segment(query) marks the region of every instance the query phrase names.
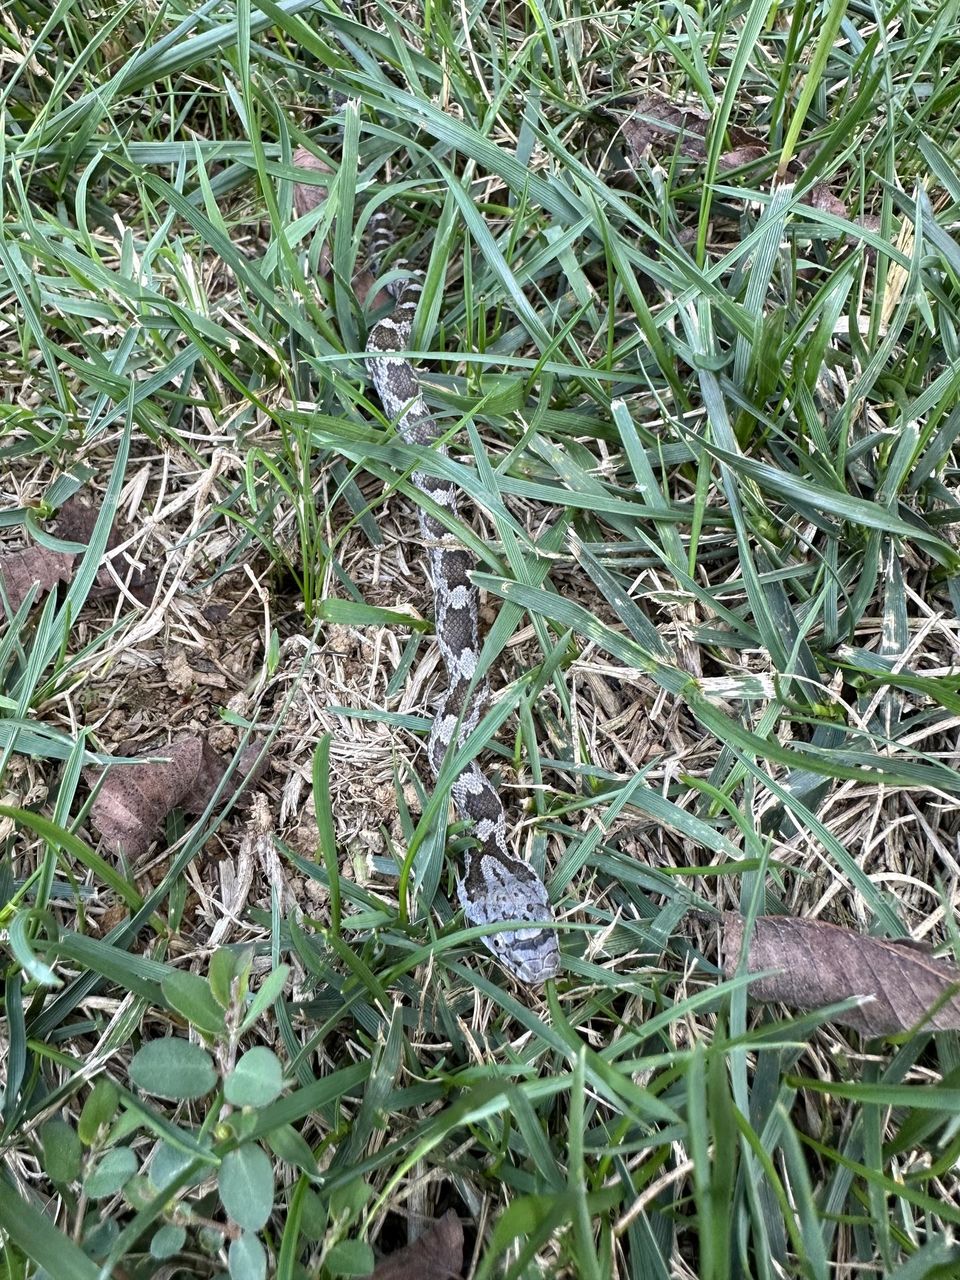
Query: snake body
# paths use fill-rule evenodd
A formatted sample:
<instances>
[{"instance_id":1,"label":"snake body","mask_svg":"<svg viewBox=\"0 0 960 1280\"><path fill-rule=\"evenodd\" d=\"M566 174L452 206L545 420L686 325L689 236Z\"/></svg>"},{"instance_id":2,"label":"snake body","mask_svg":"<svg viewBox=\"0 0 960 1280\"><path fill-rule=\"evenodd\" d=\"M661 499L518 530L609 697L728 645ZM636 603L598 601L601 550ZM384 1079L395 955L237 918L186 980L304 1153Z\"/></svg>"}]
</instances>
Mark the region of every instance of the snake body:
<instances>
[{"instance_id":1,"label":"snake body","mask_svg":"<svg viewBox=\"0 0 960 1280\"><path fill-rule=\"evenodd\" d=\"M535 870L508 850L505 813L499 795L474 760L456 776L451 793L459 814L472 822L476 846L467 851L457 893L467 921L478 926L521 921L529 926L500 929L485 936L483 942L507 971L526 984L536 985L558 974L560 957L547 890ZM476 562L441 521L421 507L419 513L420 530L428 551L434 597L436 633L449 684L428 739L428 757L435 779L455 738L458 748L479 722L489 690L485 678L473 683L479 660L478 595L470 576ZM412 275L399 290L393 313L379 321L369 332L365 363L384 410L407 444L444 452L437 423L427 407L412 364L406 356L422 286ZM456 518L457 491L451 482L417 470L412 478L419 491Z\"/></svg>"}]
</instances>

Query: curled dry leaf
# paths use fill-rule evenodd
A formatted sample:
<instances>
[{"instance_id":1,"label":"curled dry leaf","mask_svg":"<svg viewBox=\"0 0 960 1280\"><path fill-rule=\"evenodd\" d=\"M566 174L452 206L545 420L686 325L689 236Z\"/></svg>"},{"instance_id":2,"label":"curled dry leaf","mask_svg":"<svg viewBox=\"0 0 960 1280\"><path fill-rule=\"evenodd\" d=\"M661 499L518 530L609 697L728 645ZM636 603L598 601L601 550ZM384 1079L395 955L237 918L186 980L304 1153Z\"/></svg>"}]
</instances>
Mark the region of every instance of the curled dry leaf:
<instances>
[{"instance_id":1,"label":"curled dry leaf","mask_svg":"<svg viewBox=\"0 0 960 1280\"><path fill-rule=\"evenodd\" d=\"M763 144L747 144L737 147L720 155L718 161L718 167L720 171L727 171L739 168L755 162L767 156L767 149Z\"/></svg>"},{"instance_id":2,"label":"curled dry leaf","mask_svg":"<svg viewBox=\"0 0 960 1280\"><path fill-rule=\"evenodd\" d=\"M11 608L15 612L21 605L35 584L38 589L37 598L44 595L62 581L69 581L72 575L75 556L69 553L57 552L38 546L31 546L7 552L0 557L0 579Z\"/></svg>"},{"instance_id":3,"label":"curled dry leaf","mask_svg":"<svg viewBox=\"0 0 960 1280\"><path fill-rule=\"evenodd\" d=\"M18 609L34 585L38 586L38 598L58 585L71 580L77 555L73 553L56 551L39 546L31 546L5 553L0 559L0 578L12 608ZM63 540L85 545L89 543L98 515L98 508L86 505L76 495L62 506L56 518L56 534ZM128 579L131 592L140 600L147 599L153 583L124 556L122 562L116 566L120 576ZM94 589L97 594L110 594L117 590L116 581L109 567L104 564L98 572ZM113 527L107 539L107 552L116 550L122 539Z\"/></svg>"},{"instance_id":4,"label":"curled dry leaf","mask_svg":"<svg viewBox=\"0 0 960 1280\"><path fill-rule=\"evenodd\" d=\"M91 807L90 819L110 849L135 858L141 856L156 837L167 815L178 806L190 813L202 812L224 777L228 765L198 734L185 734L176 739L169 747L150 754L169 756L167 761L113 767ZM267 767L266 758L257 766L260 746L251 742L243 751L231 780L235 782L234 791L246 790L257 782ZM86 777L91 786L98 776L91 770Z\"/></svg>"},{"instance_id":5,"label":"curled dry leaf","mask_svg":"<svg viewBox=\"0 0 960 1280\"><path fill-rule=\"evenodd\" d=\"M293 186L293 205L295 215L300 218L320 205L327 199L328 189L326 185L296 181ZM294 167L308 173L330 173L331 169L328 165L304 147L298 147L292 158ZM318 272L321 277L326 277L329 273L331 265L331 252L329 244L325 242L321 247L318 265Z\"/></svg>"},{"instance_id":6,"label":"curled dry leaf","mask_svg":"<svg viewBox=\"0 0 960 1280\"><path fill-rule=\"evenodd\" d=\"M420 1238L381 1261L374 1270L371 1280L459 1280L462 1274L463 1258L463 1230L456 1211L450 1210Z\"/></svg>"},{"instance_id":7,"label":"curled dry leaf","mask_svg":"<svg viewBox=\"0 0 960 1280\"><path fill-rule=\"evenodd\" d=\"M802 202L820 210L841 218L847 218L847 209L844 203L834 195L826 183L818 183L802 196Z\"/></svg>"},{"instance_id":8,"label":"curled dry leaf","mask_svg":"<svg viewBox=\"0 0 960 1280\"><path fill-rule=\"evenodd\" d=\"M675 152L685 159L699 161L706 160L706 138L711 116L702 106L690 104L679 105L656 93L650 93L639 99L631 117L624 122L622 129L632 156L638 160L649 146L656 153L669 156ZM767 147L762 138L744 129L732 125L726 130L732 149L719 157L720 170L733 169L761 158L767 154Z\"/></svg>"},{"instance_id":9,"label":"curled dry leaf","mask_svg":"<svg viewBox=\"0 0 960 1280\"><path fill-rule=\"evenodd\" d=\"M779 916L758 916L748 946L747 971L751 974L773 969L774 973L750 984L750 994L757 1000L779 1002L798 1010L814 1009L856 997L866 997L863 1005L836 1016L835 1021L853 1028L870 1037L907 1032L915 1027L927 1030L960 1030L960 970L948 962L934 957L925 946L911 942L870 937L822 922ZM743 944L744 920L737 913L725 913L722 918L721 952L725 977L736 973Z\"/></svg>"},{"instance_id":10,"label":"curled dry leaf","mask_svg":"<svg viewBox=\"0 0 960 1280\"><path fill-rule=\"evenodd\" d=\"M327 186L314 183L295 182L293 188L293 205L295 215L300 218L324 202L328 194ZM361 305L376 309L387 304L389 300L388 292L381 290L371 300L369 296L375 281L375 273L365 268L356 274L353 280L353 289ZM306 148L301 146L294 153L292 159L294 167L310 173L332 173L330 167ZM325 242L321 247L318 263L318 274L324 278L329 275L332 261L330 246Z\"/></svg>"}]
</instances>

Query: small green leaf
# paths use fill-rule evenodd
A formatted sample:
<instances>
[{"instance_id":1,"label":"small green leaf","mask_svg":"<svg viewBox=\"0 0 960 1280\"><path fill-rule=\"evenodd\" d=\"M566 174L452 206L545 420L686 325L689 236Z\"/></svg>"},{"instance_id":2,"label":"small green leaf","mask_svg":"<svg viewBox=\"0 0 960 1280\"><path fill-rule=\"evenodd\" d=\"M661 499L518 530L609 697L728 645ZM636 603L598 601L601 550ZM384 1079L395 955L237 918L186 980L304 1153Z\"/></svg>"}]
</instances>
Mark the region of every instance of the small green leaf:
<instances>
[{"instance_id":1,"label":"small green leaf","mask_svg":"<svg viewBox=\"0 0 960 1280\"><path fill-rule=\"evenodd\" d=\"M126 1202L134 1211L138 1212L146 1208L156 1196L157 1188L152 1182L150 1178L143 1174L138 1174L128 1180L123 1189L123 1197Z\"/></svg>"},{"instance_id":2,"label":"small green leaf","mask_svg":"<svg viewBox=\"0 0 960 1280\"><path fill-rule=\"evenodd\" d=\"M263 1227L269 1218L273 1207L274 1179L272 1164L265 1151L256 1144L247 1144L226 1155L220 1168L218 1182L222 1203L230 1217L246 1230L256 1231Z\"/></svg>"},{"instance_id":3,"label":"small green leaf","mask_svg":"<svg viewBox=\"0 0 960 1280\"><path fill-rule=\"evenodd\" d=\"M159 1260L168 1259L180 1252L186 1240L186 1230L183 1226L171 1224L163 1225L155 1234L150 1241L150 1252L153 1257Z\"/></svg>"},{"instance_id":4,"label":"small green leaf","mask_svg":"<svg viewBox=\"0 0 960 1280\"><path fill-rule=\"evenodd\" d=\"M366 1242L351 1240L337 1242L328 1252L325 1259L327 1267L334 1276L370 1276L374 1270L375 1260L372 1248Z\"/></svg>"},{"instance_id":5,"label":"small green leaf","mask_svg":"<svg viewBox=\"0 0 960 1280\"><path fill-rule=\"evenodd\" d=\"M236 1106L248 1106L257 1107L269 1104L281 1093L283 1086L283 1069L276 1055L269 1048L258 1046L251 1049L240 1058L235 1067L226 1077L224 1083L224 1095L227 1101Z\"/></svg>"},{"instance_id":6,"label":"small green leaf","mask_svg":"<svg viewBox=\"0 0 960 1280\"><path fill-rule=\"evenodd\" d=\"M119 1147L106 1152L97 1165L84 1180L83 1189L90 1199L100 1199L116 1194L137 1171L138 1163L135 1153L128 1147Z\"/></svg>"},{"instance_id":7,"label":"small green leaf","mask_svg":"<svg viewBox=\"0 0 960 1280\"><path fill-rule=\"evenodd\" d=\"M276 1156L287 1163L311 1175L317 1172L316 1160L309 1145L299 1132L291 1125L283 1125L266 1135L266 1141Z\"/></svg>"},{"instance_id":8,"label":"small green leaf","mask_svg":"<svg viewBox=\"0 0 960 1280\"><path fill-rule=\"evenodd\" d=\"M80 1174L82 1151L80 1139L72 1126L65 1119L53 1118L44 1125L41 1132L44 1171L53 1182L63 1184L72 1182L78 1178Z\"/></svg>"},{"instance_id":9,"label":"small green leaf","mask_svg":"<svg viewBox=\"0 0 960 1280\"><path fill-rule=\"evenodd\" d=\"M208 978L212 994L219 1005L224 1009L229 1008L231 985L236 972L237 958L237 951L225 947L216 951L211 958L208 969Z\"/></svg>"},{"instance_id":10,"label":"small green leaf","mask_svg":"<svg viewBox=\"0 0 960 1280\"><path fill-rule=\"evenodd\" d=\"M191 1162L193 1158L190 1153L164 1141L159 1146L151 1159L148 1171L150 1182L158 1191L162 1190L175 1180Z\"/></svg>"},{"instance_id":11,"label":"small green leaf","mask_svg":"<svg viewBox=\"0 0 960 1280\"><path fill-rule=\"evenodd\" d=\"M245 1142L253 1137L259 1127L259 1112L251 1108L235 1110L223 1121L231 1136L239 1143Z\"/></svg>"},{"instance_id":12,"label":"small green leaf","mask_svg":"<svg viewBox=\"0 0 960 1280\"><path fill-rule=\"evenodd\" d=\"M242 1000L246 993L253 954L250 947L224 947L215 952L211 959L208 972L210 987L215 1000L226 1010L233 1000L233 988L237 978L237 994Z\"/></svg>"},{"instance_id":13,"label":"small green leaf","mask_svg":"<svg viewBox=\"0 0 960 1280\"><path fill-rule=\"evenodd\" d=\"M185 1017L191 1026L202 1033L213 1036L225 1034L226 1030L223 1010L213 995L209 981L200 976L189 972L174 971L163 978L161 985L163 994L170 1006Z\"/></svg>"},{"instance_id":14,"label":"small green leaf","mask_svg":"<svg viewBox=\"0 0 960 1280\"><path fill-rule=\"evenodd\" d=\"M257 1236L246 1232L232 1242L229 1249L229 1273L232 1280L265 1280L267 1265L267 1257L263 1246Z\"/></svg>"},{"instance_id":15,"label":"small green leaf","mask_svg":"<svg viewBox=\"0 0 960 1280\"><path fill-rule=\"evenodd\" d=\"M180 1038L169 1037L148 1042L133 1057L129 1069L130 1078L138 1088L151 1095L174 1101L199 1098L211 1091L216 1083L217 1077L211 1057L199 1046Z\"/></svg>"},{"instance_id":16,"label":"small green leaf","mask_svg":"<svg viewBox=\"0 0 960 1280\"><path fill-rule=\"evenodd\" d=\"M282 963L265 978L255 995L241 1025L241 1031L247 1031L267 1009L274 1003L281 993L290 973L290 966Z\"/></svg>"},{"instance_id":17,"label":"small green leaf","mask_svg":"<svg viewBox=\"0 0 960 1280\"><path fill-rule=\"evenodd\" d=\"M304 1238L311 1242L320 1241L325 1235L329 1218L327 1207L323 1200L313 1189L308 1187L303 1196L302 1205L301 1230Z\"/></svg>"},{"instance_id":18,"label":"small green leaf","mask_svg":"<svg viewBox=\"0 0 960 1280\"><path fill-rule=\"evenodd\" d=\"M331 1193L329 1201L329 1210L331 1218L340 1221L351 1222L357 1217L374 1192L374 1188L359 1177L336 1189Z\"/></svg>"},{"instance_id":19,"label":"small green leaf","mask_svg":"<svg viewBox=\"0 0 960 1280\"><path fill-rule=\"evenodd\" d=\"M87 1098L81 1111L78 1124L78 1132L80 1140L85 1146L93 1146L103 1138L117 1111L119 1104L119 1092L115 1084L106 1077L101 1077L96 1083Z\"/></svg>"},{"instance_id":20,"label":"small green leaf","mask_svg":"<svg viewBox=\"0 0 960 1280\"><path fill-rule=\"evenodd\" d=\"M197 1233L197 1241L199 1246L203 1251L211 1256L217 1254L224 1244L224 1231L211 1226L202 1226Z\"/></svg>"},{"instance_id":21,"label":"small green leaf","mask_svg":"<svg viewBox=\"0 0 960 1280\"><path fill-rule=\"evenodd\" d=\"M82 1237L84 1250L89 1256L98 1260L105 1258L113 1246L119 1234L119 1224L111 1217L102 1217L97 1213L93 1213L85 1220ZM55 1272L54 1277L59 1274Z\"/></svg>"}]
</instances>

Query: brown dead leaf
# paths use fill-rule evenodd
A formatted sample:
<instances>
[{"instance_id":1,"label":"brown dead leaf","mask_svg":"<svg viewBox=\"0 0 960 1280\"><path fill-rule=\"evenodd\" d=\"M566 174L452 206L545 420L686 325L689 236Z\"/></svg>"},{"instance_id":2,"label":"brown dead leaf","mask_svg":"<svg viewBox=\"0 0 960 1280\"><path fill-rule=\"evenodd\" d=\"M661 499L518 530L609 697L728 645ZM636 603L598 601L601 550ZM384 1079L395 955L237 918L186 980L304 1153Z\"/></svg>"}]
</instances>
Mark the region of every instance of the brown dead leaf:
<instances>
[{"instance_id":1,"label":"brown dead leaf","mask_svg":"<svg viewBox=\"0 0 960 1280\"><path fill-rule=\"evenodd\" d=\"M38 599L63 581L68 581L72 576L75 556L69 553L57 552L38 546L31 546L7 552L0 557L0 580L13 611L18 610L34 584L38 587Z\"/></svg>"},{"instance_id":2,"label":"brown dead leaf","mask_svg":"<svg viewBox=\"0 0 960 1280\"><path fill-rule=\"evenodd\" d=\"M30 546L6 553L0 557L0 578L13 610L19 608L32 586L38 586L38 599L60 583L71 581L77 554L57 551L38 546ZM98 516L98 508L85 504L77 495L62 506L56 517L56 533L62 540L88 545ZM128 582L130 591L141 601L148 599L153 582L124 555L116 566L117 573ZM118 590L111 568L105 565L98 571L94 593L99 595L112 594ZM114 551L123 539L113 527L107 539L106 552Z\"/></svg>"},{"instance_id":3,"label":"brown dead leaf","mask_svg":"<svg viewBox=\"0 0 960 1280\"><path fill-rule=\"evenodd\" d=\"M228 680L212 661L192 651L186 651L179 647L172 646L164 653L163 666L169 688L186 695L202 685L224 691L228 686Z\"/></svg>"},{"instance_id":4,"label":"brown dead leaf","mask_svg":"<svg viewBox=\"0 0 960 1280\"><path fill-rule=\"evenodd\" d=\"M328 186L315 183L295 182L293 188L293 203L296 216L300 218L327 200ZM328 174L332 172L329 166L305 147L298 147L293 155L292 162L294 167L309 173L321 173Z\"/></svg>"},{"instance_id":5,"label":"brown dead leaf","mask_svg":"<svg viewBox=\"0 0 960 1280\"><path fill-rule=\"evenodd\" d=\"M865 214L855 219L856 224L868 231L879 234L882 228L882 220L878 215ZM865 245L865 257L868 264L872 267L876 264L877 251L872 245ZM855 235L851 234L847 238L847 242L855 247L860 243Z\"/></svg>"},{"instance_id":6,"label":"brown dead leaf","mask_svg":"<svg viewBox=\"0 0 960 1280\"><path fill-rule=\"evenodd\" d=\"M960 971L951 962L935 958L922 944L866 936L822 922L779 916L758 916L749 945L747 972L777 971L772 975L750 983L750 995L757 1000L779 1002L798 1010L814 1009L854 997L868 997L868 1003L837 1016L835 1021L853 1028L870 1037L902 1033L918 1026L925 1030L960 1030ZM722 918L721 950L725 977L731 977L736 971L743 943L744 919L735 913L725 913Z\"/></svg>"},{"instance_id":7,"label":"brown dead leaf","mask_svg":"<svg viewBox=\"0 0 960 1280\"><path fill-rule=\"evenodd\" d=\"M84 545L88 544L93 533L99 512L99 508L82 500L79 495L74 495L61 506L55 517L57 535L65 540ZM111 550L118 546L120 539L112 527L107 542L107 551Z\"/></svg>"},{"instance_id":8,"label":"brown dead leaf","mask_svg":"<svg viewBox=\"0 0 960 1280\"><path fill-rule=\"evenodd\" d=\"M293 203L295 215L300 218L324 202L328 194L328 187L322 185L295 181L293 189ZM375 274L367 269L362 269L355 276L352 283L355 294L361 305L373 310L386 306L389 301L389 293L380 289L373 298L369 296L375 281ZM332 173L330 167L306 148L300 147L295 152L292 158L295 167L310 173ZM322 278L329 275L332 260L330 245L325 242L321 247L318 263L318 273Z\"/></svg>"},{"instance_id":9,"label":"brown dead leaf","mask_svg":"<svg viewBox=\"0 0 960 1280\"><path fill-rule=\"evenodd\" d=\"M753 163L767 155L767 149L764 145L757 143L740 146L721 154L718 160L718 170L723 171L729 171Z\"/></svg>"},{"instance_id":10,"label":"brown dead leaf","mask_svg":"<svg viewBox=\"0 0 960 1280\"><path fill-rule=\"evenodd\" d=\"M141 856L157 836L167 815L178 806L193 814L202 812L225 775L227 764L200 735L184 734L167 747L150 754L169 756L167 761L115 766L110 771L91 808L90 818L109 848L135 858ZM254 786L267 767L267 759L256 766L259 745L252 743L244 749L232 778L234 792ZM87 780L92 786L98 776L94 771L87 771Z\"/></svg>"},{"instance_id":11,"label":"brown dead leaf","mask_svg":"<svg viewBox=\"0 0 960 1280\"><path fill-rule=\"evenodd\" d=\"M847 218L847 208L841 200L834 195L826 183L818 183L802 196L802 202L820 210L842 218Z\"/></svg>"},{"instance_id":12,"label":"brown dead leaf","mask_svg":"<svg viewBox=\"0 0 960 1280\"><path fill-rule=\"evenodd\" d=\"M371 293L375 280L374 274L368 270L362 270L353 278L353 286L354 292L360 304L370 312L374 312L386 306L390 300L390 294L386 289L379 289L371 299Z\"/></svg>"},{"instance_id":13,"label":"brown dead leaf","mask_svg":"<svg viewBox=\"0 0 960 1280\"><path fill-rule=\"evenodd\" d=\"M112 851L137 857L146 851L166 816L178 805L194 783L199 772L202 744L198 737L190 735L173 743L169 750L169 760L164 763L156 762L114 767L108 775L91 808L91 819Z\"/></svg>"},{"instance_id":14,"label":"brown dead leaf","mask_svg":"<svg viewBox=\"0 0 960 1280\"><path fill-rule=\"evenodd\" d=\"M462 1276L463 1256L463 1229L455 1210L449 1210L432 1228L416 1241L396 1251L377 1265L370 1280L458 1280Z\"/></svg>"},{"instance_id":15,"label":"brown dead leaf","mask_svg":"<svg viewBox=\"0 0 960 1280\"><path fill-rule=\"evenodd\" d=\"M326 200L328 193L328 186L296 181L293 187L293 204L295 216L301 217L320 205ZM300 146L294 153L292 160L295 167L310 173L332 173L330 167L306 148ZM330 245L325 241L321 247L318 263L318 272L321 277L325 277L329 274L332 260Z\"/></svg>"},{"instance_id":16,"label":"brown dead leaf","mask_svg":"<svg viewBox=\"0 0 960 1280\"><path fill-rule=\"evenodd\" d=\"M706 160L706 139L711 116L702 106L689 104L679 105L656 93L650 93L639 99L631 117L624 122L622 128L633 158L638 160L649 146L658 155L670 156L676 151L681 158L697 161ZM719 157L720 170L729 170L762 158L767 154L767 146L761 137L733 124L726 131L732 148Z\"/></svg>"},{"instance_id":17,"label":"brown dead leaf","mask_svg":"<svg viewBox=\"0 0 960 1280\"><path fill-rule=\"evenodd\" d=\"M705 138L710 116L701 106L678 106L659 94L651 93L640 99L631 117L623 123L623 132L634 158L639 159L647 147L654 146L661 153L671 154L676 149L681 156L688 159L702 160L706 158Z\"/></svg>"}]
</instances>

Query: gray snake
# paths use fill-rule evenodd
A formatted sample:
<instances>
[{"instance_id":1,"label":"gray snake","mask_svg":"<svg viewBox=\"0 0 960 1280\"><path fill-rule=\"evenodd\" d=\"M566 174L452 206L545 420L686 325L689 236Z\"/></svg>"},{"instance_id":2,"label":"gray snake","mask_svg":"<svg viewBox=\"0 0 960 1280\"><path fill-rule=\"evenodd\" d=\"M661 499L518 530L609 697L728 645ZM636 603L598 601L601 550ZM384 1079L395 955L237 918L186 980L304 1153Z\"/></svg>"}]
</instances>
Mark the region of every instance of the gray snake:
<instances>
[{"instance_id":1,"label":"gray snake","mask_svg":"<svg viewBox=\"0 0 960 1280\"><path fill-rule=\"evenodd\" d=\"M547 890L535 869L508 851L504 808L496 791L474 760L459 772L450 790L458 813L471 821L475 845L466 852L457 892L467 922L479 926L528 921L527 927L502 928L484 935L483 942L507 971L528 985L540 984L559 972L560 957ZM479 722L489 691L485 676L474 682L479 656L478 593L470 578L476 561L441 521L421 507L419 511L420 530L427 548L434 595L436 634L449 685L432 724L427 753L435 779L454 740L459 748ZM435 417L428 410L411 361L402 354L408 350L422 285L412 274L399 290L392 314L380 320L367 335L366 366L385 412L407 444L446 453ZM457 492L450 481L416 470L412 478L419 491L456 518Z\"/></svg>"}]
</instances>

